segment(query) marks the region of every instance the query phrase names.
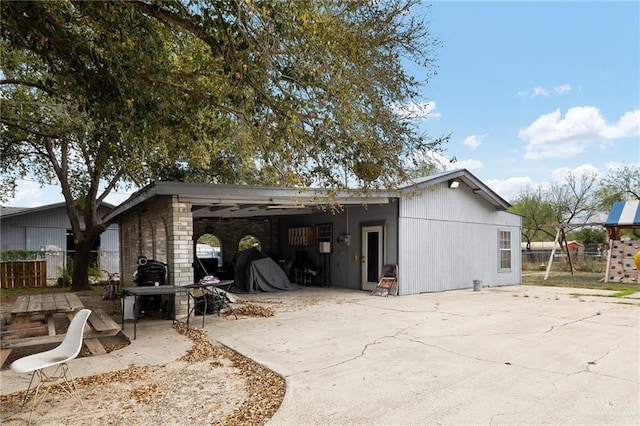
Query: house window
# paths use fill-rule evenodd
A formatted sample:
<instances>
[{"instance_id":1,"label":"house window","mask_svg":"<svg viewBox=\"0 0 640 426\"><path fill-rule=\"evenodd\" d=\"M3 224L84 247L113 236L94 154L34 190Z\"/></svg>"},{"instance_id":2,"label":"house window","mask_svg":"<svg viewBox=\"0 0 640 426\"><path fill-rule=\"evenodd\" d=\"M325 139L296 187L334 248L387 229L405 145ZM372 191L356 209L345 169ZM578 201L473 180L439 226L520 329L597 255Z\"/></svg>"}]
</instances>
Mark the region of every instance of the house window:
<instances>
[{"instance_id":1,"label":"house window","mask_svg":"<svg viewBox=\"0 0 640 426\"><path fill-rule=\"evenodd\" d=\"M511 231L499 230L499 272L507 272L511 270Z\"/></svg>"},{"instance_id":2,"label":"house window","mask_svg":"<svg viewBox=\"0 0 640 426\"><path fill-rule=\"evenodd\" d=\"M331 253L332 231L332 224L323 224L316 226L316 231L317 251L320 253Z\"/></svg>"}]
</instances>

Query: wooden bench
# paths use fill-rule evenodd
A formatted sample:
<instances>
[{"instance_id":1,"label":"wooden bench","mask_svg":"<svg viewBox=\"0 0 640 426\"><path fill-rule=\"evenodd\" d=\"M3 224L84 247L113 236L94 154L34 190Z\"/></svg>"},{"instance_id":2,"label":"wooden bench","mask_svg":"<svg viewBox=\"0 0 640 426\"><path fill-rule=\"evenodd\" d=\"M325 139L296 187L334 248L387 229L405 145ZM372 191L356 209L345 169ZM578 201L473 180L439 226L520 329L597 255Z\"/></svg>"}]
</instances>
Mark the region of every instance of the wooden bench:
<instances>
[{"instance_id":1,"label":"wooden bench","mask_svg":"<svg viewBox=\"0 0 640 426\"><path fill-rule=\"evenodd\" d=\"M97 355L107 353L99 339L101 338L115 336L120 330L120 325L108 316L104 310L98 309L92 312L85 327L84 338L84 343L93 355ZM44 330L44 326L36 322L32 323L15 324L13 329L9 326L9 330L15 334L4 336L0 341L0 349L2 353L0 367L4 362L12 349L41 345L58 343L62 342L65 336L64 334L59 334L30 337L19 337L23 330L31 330L35 327L40 327ZM71 320L74 313L70 313L66 315Z\"/></svg>"}]
</instances>

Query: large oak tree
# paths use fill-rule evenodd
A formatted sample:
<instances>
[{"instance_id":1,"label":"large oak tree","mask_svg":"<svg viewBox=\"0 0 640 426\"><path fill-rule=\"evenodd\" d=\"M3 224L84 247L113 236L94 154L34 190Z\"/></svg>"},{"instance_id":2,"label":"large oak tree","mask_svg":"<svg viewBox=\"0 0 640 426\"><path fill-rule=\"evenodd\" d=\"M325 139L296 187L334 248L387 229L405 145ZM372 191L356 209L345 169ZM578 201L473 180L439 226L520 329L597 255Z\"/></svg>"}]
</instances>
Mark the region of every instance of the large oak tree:
<instances>
[{"instance_id":1,"label":"large oak tree","mask_svg":"<svg viewBox=\"0 0 640 426\"><path fill-rule=\"evenodd\" d=\"M392 187L405 179L405 159L416 152L439 149L443 139L430 140L419 133L411 120L401 114L401 106L418 100L418 89L434 74L433 50L437 45L425 20L412 14L416 0L360 1L239 1L69 1L1 2L1 139L2 199L12 196L16 179L29 176L45 183L57 180L64 196L76 246L72 289L88 288L87 272L91 247L105 228L97 214L98 205L118 185L141 185L155 179L339 188L347 176L364 190L379 187ZM423 69L419 81L404 66L411 60Z\"/></svg>"}]
</instances>

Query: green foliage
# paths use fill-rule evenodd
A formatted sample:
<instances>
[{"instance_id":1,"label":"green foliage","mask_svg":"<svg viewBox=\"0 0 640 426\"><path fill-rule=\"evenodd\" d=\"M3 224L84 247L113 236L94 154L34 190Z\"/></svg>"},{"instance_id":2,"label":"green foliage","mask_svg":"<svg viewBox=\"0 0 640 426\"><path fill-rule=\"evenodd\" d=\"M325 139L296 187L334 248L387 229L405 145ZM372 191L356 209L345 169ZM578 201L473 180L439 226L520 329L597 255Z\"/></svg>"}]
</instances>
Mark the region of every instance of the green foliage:
<instances>
[{"instance_id":1,"label":"green foliage","mask_svg":"<svg viewBox=\"0 0 640 426\"><path fill-rule=\"evenodd\" d=\"M238 251L242 251L248 249L249 249L257 245L259 246L260 243L258 239L252 235L247 235L240 240L238 244Z\"/></svg>"},{"instance_id":2,"label":"green foliage","mask_svg":"<svg viewBox=\"0 0 640 426\"><path fill-rule=\"evenodd\" d=\"M202 235L198 238L197 243L202 244L206 244L212 247L220 247L221 245L220 241L219 240L215 235L209 234L208 233Z\"/></svg>"},{"instance_id":3,"label":"green foliage","mask_svg":"<svg viewBox=\"0 0 640 426\"><path fill-rule=\"evenodd\" d=\"M101 275L101 271L99 267L95 261L90 264L90 265L87 272L89 277L99 278Z\"/></svg>"},{"instance_id":4,"label":"green foliage","mask_svg":"<svg viewBox=\"0 0 640 426\"><path fill-rule=\"evenodd\" d=\"M557 225L555 218L555 207L546 197L545 193L540 186L535 189L528 187L519 193L517 199L513 202L509 212L522 216L522 227L523 241L527 242L536 241L553 241L555 237L555 231L554 226Z\"/></svg>"},{"instance_id":5,"label":"green foliage","mask_svg":"<svg viewBox=\"0 0 640 426\"><path fill-rule=\"evenodd\" d=\"M126 2L0 1L1 121L4 136L0 140L0 201L12 197L16 179L28 176L46 184L57 179L65 199L76 248L73 289L88 289L89 249L104 229L96 210L109 193L120 186L143 185L157 179L269 185L324 186L330 191L345 185L345 173L364 191L406 181L405 159L417 152L439 150L448 137L428 140L400 107L418 102L418 88L434 74L433 49L440 44L430 35L426 21L409 13L418 0L391 0L383 2L330 0L318 2L256 0L252 1L167 0ZM418 81L403 67L407 60L418 64L423 80Z\"/></svg>"},{"instance_id":6,"label":"green foliage","mask_svg":"<svg viewBox=\"0 0 640 426\"><path fill-rule=\"evenodd\" d=\"M598 191L598 196L603 210L608 211L614 202L618 201L633 200L640 200L640 165L634 164L628 164L610 170L600 183Z\"/></svg>"},{"instance_id":7,"label":"green foliage","mask_svg":"<svg viewBox=\"0 0 640 426\"><path fill-rule=\"evenodd\" d=\"M95 177L116 184L126 177L139 184L157 178L215 182L342 186L345 168L363 187L379 185L390 186L405 179L404 159L412 153L438 148L444 139L427 142L400 107L416 100L418 87L434 73L433 50L440 43L431 36L423 19L409 14L416 0L300 2L199 2L2 2L4 85L10 95L7 102L20 107L3 119L14 142L48 138L58 159L66 153L83 153L82 166L70 182L70 193L76 201L93 189ZM407 73L402 63L409 59L421 66L422 82ZM15 158L26 151L20 143L13 149L5 148ZM39 174L52 176L51 168L43 167Z\"/></svg>"},{"instance_id":8,"label":"green foliage","mask_svg":"<svg viewBox=\"0 0 640 426\"><path fill-rule=\"evenodd\" d=\"M13 261L36 260L41 259L45 259L46 255L46 252L42 251L13 250L12 250L7 250L9 251L0 252L0 260L8 262Z\"/></svg>"},{"instance_id":9,"label":"green foliage","mask_svg":"<svg viewBox=\"0 0 640 426\"><path fill-rule=\"evenodd\" d=\"M570 240L575 240L583 244L601 244L607 241L607 237L606 232L603 228L583 228L577 231L568 233L567 238Z\"/></svg>"},{"instance_id":10,"label":"green foliage","mask_svg":"<svg viewBox=\"0 0 640 426\"><path fill-rule=\"evenodd\" d=\"M68 267L60 267L58 268L59 272L59 276L57 279L57 285L60 286L67 287L71 285L72 279L72 267L66 268Z\"/></svg>"}]
</instances>

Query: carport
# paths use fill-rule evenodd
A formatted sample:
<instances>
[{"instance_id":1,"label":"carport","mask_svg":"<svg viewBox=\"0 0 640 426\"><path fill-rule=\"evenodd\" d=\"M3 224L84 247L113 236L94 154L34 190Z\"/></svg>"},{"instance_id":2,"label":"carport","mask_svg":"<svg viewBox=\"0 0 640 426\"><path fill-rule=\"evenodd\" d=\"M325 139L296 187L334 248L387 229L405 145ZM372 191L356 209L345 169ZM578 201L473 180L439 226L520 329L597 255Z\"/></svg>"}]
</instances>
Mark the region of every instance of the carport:
<instances>
[{"instance_id":1,"label":"carport","mask_svg":"<svg viewBox=\"0 0 640 426\"><path fill-rule=\"evenodd\" d=\"M141 256L167 263L170 283L176 285L186 285L194 283L194 266L195 244L200 235L210 233L216 236L222 244L222 256L221 273L228 272L240 239L247 235L255 236L260 242L261 250L279 259L295 259L297 255L321 267L322 255L340 252L359 264L358 248L352 247L348 221L352 219L361 222L362 217L394 227L392 222L397 220L397 197L386 191L379 191L365 196L355 191L345 191L329 195L325 192L284 188L199 184L175 182L155 182L140 190L115 209L105 220L119 222L121 234L121 273L124 285L133 285L132 277L137 267L136 260ZM396 252L394 246L384 247L384 253L395 260Z\"/></svg>"}]
</instances>

